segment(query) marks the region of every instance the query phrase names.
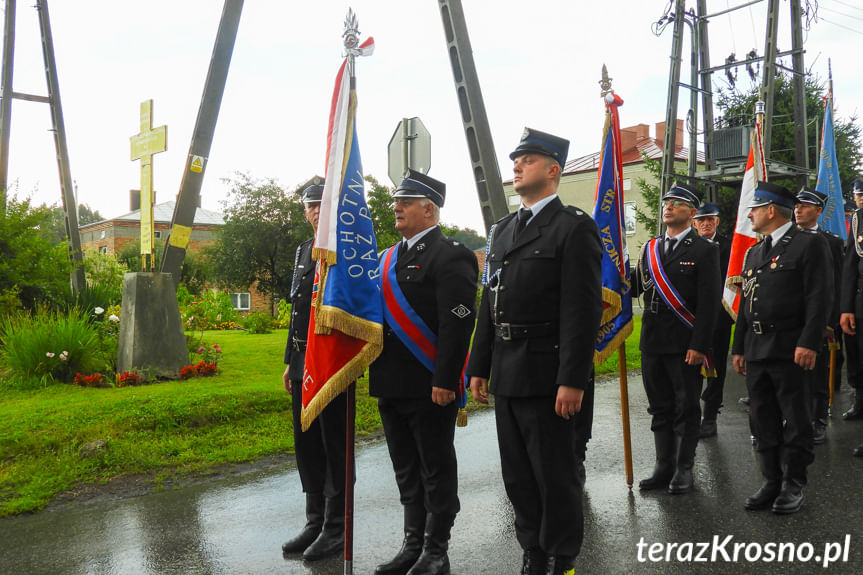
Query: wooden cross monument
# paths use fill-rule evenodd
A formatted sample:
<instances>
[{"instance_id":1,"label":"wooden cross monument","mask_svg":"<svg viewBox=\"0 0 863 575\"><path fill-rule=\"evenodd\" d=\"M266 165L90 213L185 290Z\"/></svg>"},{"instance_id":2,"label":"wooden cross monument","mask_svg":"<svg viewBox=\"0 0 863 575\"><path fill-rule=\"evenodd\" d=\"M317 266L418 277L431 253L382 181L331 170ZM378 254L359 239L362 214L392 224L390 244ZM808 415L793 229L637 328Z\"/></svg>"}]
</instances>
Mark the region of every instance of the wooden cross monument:
<instances>
[{"instance_id":1,"label":"wooden cross monument","mask_svg":"<svg viewBox=\"0 0 863 575\"><path fill-rule=\"evenodd\" d=\"M140 132L130 138L131 146L131 161L141 160L140 213L140 231L141 235L140 248L142 271L146 272L153 271L154 265L154 258L153 251L154 243L153 206L154 202L152 186L153 168L152 162L154 154L165 151L167 147L167 127L163 125L157 128L152 128L152 115L153 99L140 103Z\"/></svg>"}]
</instances>

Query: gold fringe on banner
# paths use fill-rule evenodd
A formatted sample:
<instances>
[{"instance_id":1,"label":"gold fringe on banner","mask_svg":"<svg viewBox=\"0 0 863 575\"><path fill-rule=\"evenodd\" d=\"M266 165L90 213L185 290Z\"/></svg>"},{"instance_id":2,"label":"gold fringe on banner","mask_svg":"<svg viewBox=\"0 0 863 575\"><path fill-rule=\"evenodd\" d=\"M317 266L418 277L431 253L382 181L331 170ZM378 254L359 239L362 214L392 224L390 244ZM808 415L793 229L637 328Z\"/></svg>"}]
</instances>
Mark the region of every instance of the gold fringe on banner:
<instances>
[{"instance_id":1,"label":"gold fringe on banner","mask_svg":"<svg viewBox=\"0 0 863 575\"><path fill-rule=\"evenodd\" d=\"M329 306L321 306L317 308L315 319L316 327L322 324L331 330L334 329L354 338L363 340L377 345L382 347L382 336L383 332L382 325L350 314L341 309Z\"/></svg>"},{"instance_id":2,"label":"gold fringe on banner","mask_svg":"<svg viewBox=\"0 0 863 575\"><path fill-rule=\"evenodd\" d=\"M602 295L603 303L608 305L603 308L601 320L601 325L606 324L619 315L622 309L621 296L617 291L604 287L602 287Z\"/></svg>"},{"instance_id":3,"label":"gold fringe on banner","mask_svg":"<svg viewBox=\"0 0 863 575\"><path fill-rule=\"evenodd\" d=\"M466 427L468 423L468 411L464 408L460 408L458 411L456 425L458 427Z\"/></svg>"},{"instance_id":4,"label":"gold fringe on banner","mask_svg":"<svg viewBox=\"0 0 863 575\"><path fill-rule=\"evenodd\" d=\"M744 281L742 276L739 275L733 276L726 278L725 287L732 289L737 295ZM734 311L732 304L731 306L723 297L722 302L723 306L732 318L735 323L737 319L737 315Z\"/></svg>"},{"instance_id":5,"label":"gold fringe on banner","mask_svg":"<svg viewBox=\"0 0 863 575\"><path fill-rule=\"evenodd\" d=\"M311 424L321 412L334 398L347 389L349 385L361 376L365 372L367 365L376 359L380 353L382 348L381 344L366 343L357 355L353 357L350 361L331 377L327 383L317 393L308 406L303 408L301 414L301 423L303 431L307 431Z\"/></svg>"},{"instance_id":6,"label":"gold fringe on banner","mask_svg":"<svg viewBox=\"0 0 863 575\"><path fill-rule=\"evenodd\" d=\"M602 351L594 350L594 365L598 366L605 362L621 345L623 345L626 339L633 332L633 323L631 320L626 323L609 343L604 347ZM603 325L604 325L609 322L604 322Z\"/></svg>"}]
</instances>

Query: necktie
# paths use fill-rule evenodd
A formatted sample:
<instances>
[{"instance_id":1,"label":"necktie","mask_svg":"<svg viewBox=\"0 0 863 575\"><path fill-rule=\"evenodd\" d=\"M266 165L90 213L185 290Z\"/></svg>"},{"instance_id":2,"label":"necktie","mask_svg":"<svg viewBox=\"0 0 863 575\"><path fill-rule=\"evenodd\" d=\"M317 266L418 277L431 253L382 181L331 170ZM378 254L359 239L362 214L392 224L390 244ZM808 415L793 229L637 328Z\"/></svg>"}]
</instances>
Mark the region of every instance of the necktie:
<instances>
[{"instance_id":1,"label":"necktie","mask_svg":"<svg viewBox=\"0 0 863 575\"><path fill-rule=\"evenodd\" d=\"M407 241L404 240L400 242L400 245L397 254L397 261L402 258L402 256L406 253L407 249Z\"/></svg>"},{"instance_id":2,"label":"necktie","mask_svg":"<svg viewBox=\"0 0 863 575\"><path fill-rule=\"evenodd\" d=\"M769 252L771 250L772 246L772 237L771 235L767 235L764 240L765 248L765 253Z\"/></svg>"},{"instance_id":3,"label":"necktie","mask_svg":"<svg viewBox=\"0 0 863 575\"><path fill-rule=\"evenodd\" d=\"M674 250L676 242L677 242L677 238L666 238L665 253L666 256L670 255Z\"/></svg>"},{"instance_id":4,"label":"necktie","mask_svg":"<svg viewBox=\"0 0 863 575\"><path fill-rule=\"evenodd\" d=\"M518 214L518 220L515 233L515 237L517 238L526 226L528 221L532 214L531 210L523 208L520 208Z\"/></svg>"}]
</instances>

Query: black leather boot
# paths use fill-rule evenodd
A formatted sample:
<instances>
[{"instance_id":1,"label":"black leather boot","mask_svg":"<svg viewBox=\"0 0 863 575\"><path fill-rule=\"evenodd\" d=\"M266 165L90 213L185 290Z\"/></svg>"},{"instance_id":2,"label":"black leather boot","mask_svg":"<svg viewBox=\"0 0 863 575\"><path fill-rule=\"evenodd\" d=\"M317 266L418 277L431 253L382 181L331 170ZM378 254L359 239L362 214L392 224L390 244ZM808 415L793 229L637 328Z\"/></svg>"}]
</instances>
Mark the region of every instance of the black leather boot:
<instances>
[{"instance_id":1,"label":"black leather boot","mask_svg":"<svg viewBox=\"0 0 863 575\"><path fill-rule=\"evenodd\" d=\"M804 498L802 489L805 482L792 478L785 478L782 482L781 491L774 501L772 507L772 511L776 514L790 514L799 511L802 505Z\"/></svg>"},{"instance_id":2,"label":"black leather boot","mask_svg":"<svg viewBox=\"0 0 863 575\"><path fill-rule=\"evenodd\" d=\"M547 565L546 575L574 575L575 572L574 567L574 558L569 556L563 556L558 555L549 557Z\"/></svg>"},{"instance_id":3,"label":"black leather boot","mask_svg":"<svg viewBox=\"0 0 863 575\"><path fill-rule=\"evenodd\" d=\"M521 572L521 575L546 575L547 571L548 557L540 548L536 547L524 550L523 557L523 564Z\"/></svg>"},{"instance_id":4,"label":"black leather boot","mask_svg":"<svg viewBox=\"0 0 863 575\"><path fill-rule=\"evenodd\" d=\"M753 494L747 498L745 505L745 509L750 510L761 510L770 508L780 492L782 481L779 454L777 449L766 451L758 452L758 460L764 480L760 488Z\"/></svg>"},{"instance_id":5,"label":"black leather boot","mask_svg":"<svg viewBox=\"0 0 863 575\"><path fill-rule=\"evenodd\" d=\"M301 553L316 539L321 532L324 520L324 514L325 500L323 495L319 493L313 494L306 493L306 513L307 523L300 533L282 545L283 555Z\"/></svg>"},{"instance_id":6,"label":"black leather boot","mask_svg":"<svg viewBox=\"0 0 863 575\"><path fill-rule=\"evenodd\" d=\"M404 527L405 537L401 549L392 560L377 567L374 573L376 575L405 575L418 559L422 551L423 545L423 537L426 520L426 512L423 505L409 505L404 507Z\"/></svg>"},{"instance_id":7,"label":"black leather boot","mask_svg":"<svg viewBox=\"0 0 863 575\"><path fill-rule=\"evenodd\" d=\"M710 403L705 403L703 411L703 416L700 428L699 437L702 438L707 438L716 436L717 432L717 425L716 421L721 405Z\"/></svg>"},{"instance_id":8,"label":"black leather boot","mask_svg":"<svg viewBox=\"0 0 863 575\"><path fill-rule=\"evenodd\" d=\"M675 471L666 491L671 494L684 494L692 491L694 484L692 470L696 448L699 438L696 434L676 438L677 448L677 455Z\"/></svg>"},{"instance_id":9,"label":"black leather boot","mask_svg":"<svg viewBox=\"0 0 863 575\"><path fill-rule=\"evenodd\" d=\"M303 553L303 559L310 562L320 560L337 554L343 551L344 547L344 494L333 498L327 498L324 524L323 529L315 540Z\"/></svg>"},{"instance_id":10,"label":"black leather boot","mask_svg":"<svg viewBox=\"0 0 863 575\"><path fill-rule=\"evenodd\" d=\"M823 444L826 440L826 433L828 413L828 398L819 396L813 398L813 444L818 445Z\"/></svg>"},{"instance_id":11,"label":"black leather boot","mask_svg":"<svg viewBox=\"0 0 863 575\"><path fill-rule=\"evenodd\" d=\"M654 432L654 436L656 455L656 461L654 470L651 476L639 482L639 489L643 490L662 489L666 488L674 473L674 469L676 457L675 446L675 438L673 432L669 431Z\"/></svg>"},{"instance_id":12,"label":"black leather boot","mask_svg":"<svg viewBox=\"0 0 863 575\"><path fill-rule=\"evenodd\" d=\"M863 419L863 388L855 391L854 405L848 410L842 414L843 419L848 420L856 420Z\"/></svg>"},{"instance_id":13,"label":"black leather boot","mask_svg":"<svg viewBox=\"0 0 863 575\"><path fill-rule=\"evenodd\" d=\"M424 543L422 553L416 562L407 573L407 575L450 575L450 566L447 552L451 529L456 515L431 513L427 516Z\"/></svg>"}]
</instances>

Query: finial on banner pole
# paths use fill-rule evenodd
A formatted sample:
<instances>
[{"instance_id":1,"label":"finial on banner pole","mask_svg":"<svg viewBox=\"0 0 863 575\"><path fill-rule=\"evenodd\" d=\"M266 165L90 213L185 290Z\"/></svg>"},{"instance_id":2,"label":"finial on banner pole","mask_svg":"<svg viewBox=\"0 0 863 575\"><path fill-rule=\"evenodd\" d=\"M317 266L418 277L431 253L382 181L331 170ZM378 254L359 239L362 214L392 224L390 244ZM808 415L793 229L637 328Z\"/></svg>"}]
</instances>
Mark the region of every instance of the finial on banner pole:
<instances>
[{"instance_id":1,"label":"finial on banner pole","mask_svg":"<svg viewBox=\"0 0 863 575\"><path fill-rule=\"evenodd\" d=\"M614 79L609 77L606 65L603 63L602 70L602 78L599 83L601 88L601 96L605 98L606 102L611 103L613 100L613 91L611 82Z\"/></svg>"},{"instance_id":2,"label":"finial on banner pole","mask_svg":"<svg viewBox=\"0 0 863 575\"><path fill-rule=\"evenodd\" d=\"M343 34L343 39L345 51L345 55L348 59L349 72L352 78L354 75L354 63L355 57L361 54L359 38L358 18L352 8L349 8L344 24L345 28Z\"/></svg>"}]
</instances>

